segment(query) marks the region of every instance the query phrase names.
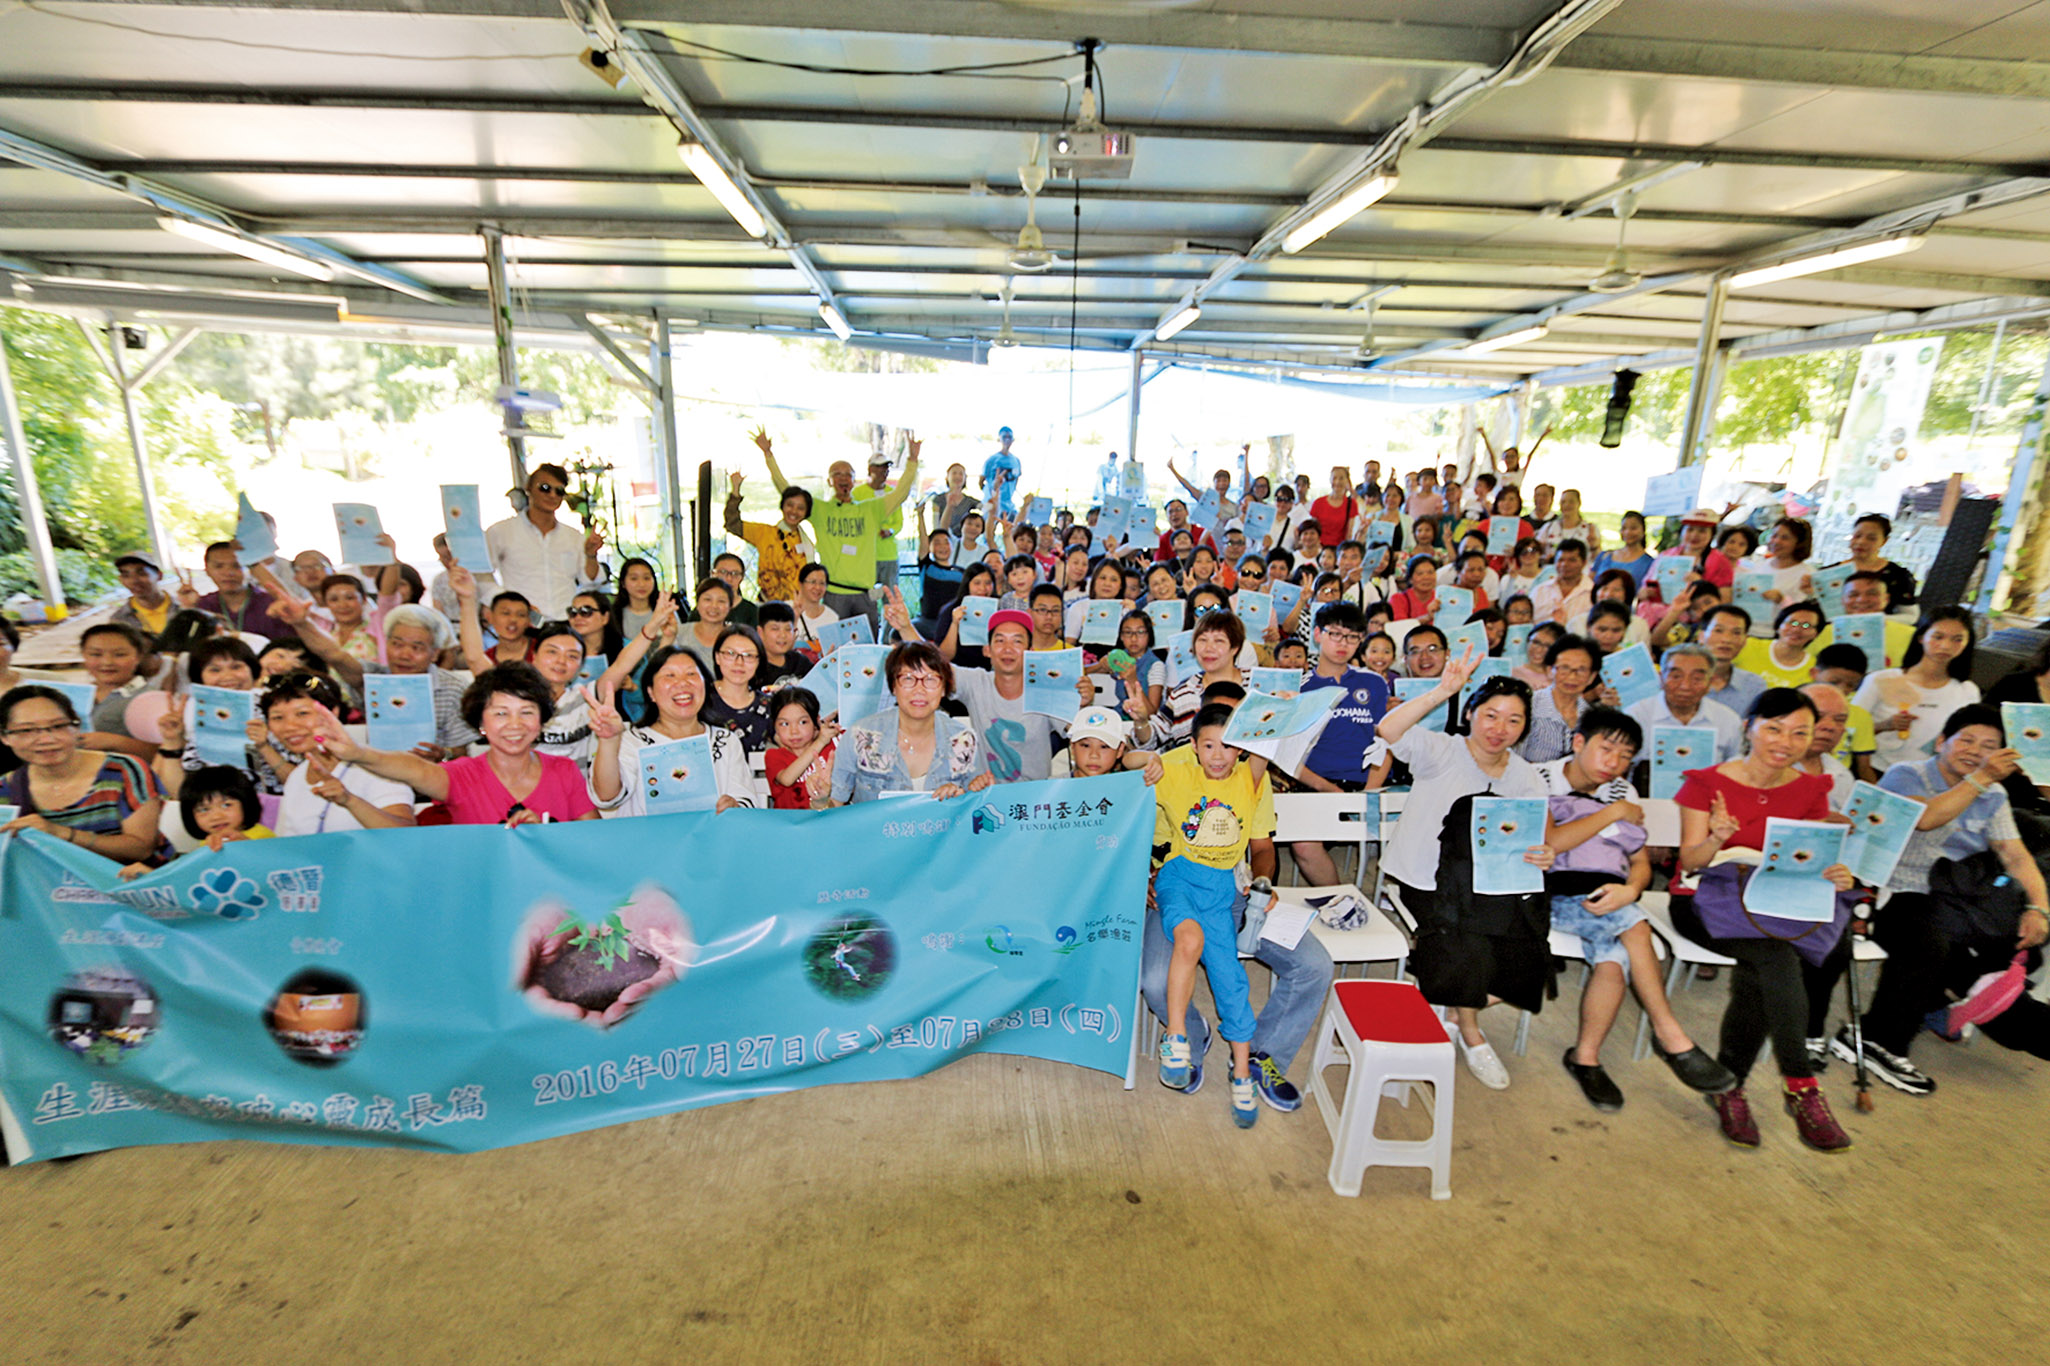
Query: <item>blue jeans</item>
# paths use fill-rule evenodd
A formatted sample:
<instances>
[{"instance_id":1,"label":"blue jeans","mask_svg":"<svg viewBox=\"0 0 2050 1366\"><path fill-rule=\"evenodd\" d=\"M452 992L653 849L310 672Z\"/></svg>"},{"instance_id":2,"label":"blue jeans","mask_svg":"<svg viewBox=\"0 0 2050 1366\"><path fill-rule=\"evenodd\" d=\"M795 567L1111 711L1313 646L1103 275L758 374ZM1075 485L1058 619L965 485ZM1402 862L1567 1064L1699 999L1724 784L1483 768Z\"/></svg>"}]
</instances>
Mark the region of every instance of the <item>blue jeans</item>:
<instances>
[{"instance_id":1,"label":"blue jeans","mask_svg":"<svg viewBox=\"0 0 2050 1366\"><path fill-rule=\"evenodd\" d=\"M1257 1014L1251 1041L1252 1051L1269 1054L1285 1072L1314 1029L1336 973L1330 955L1313 934L1306 932L1295 949L1287 949L1271 941L1262 941L1255 959L1273 970L1274 980L1267 1000ZM1167 973L1172 947L1164 932L1158 910L1149 909L1143 933L1141 987L1148 1006L1159 1017L1165 1020ZM1184 1017L1193 1058L1201 1059L1209 1046L1210 1028L1193 1001ZM1247 898L1241 893L1234 900L1231 913L1234 924L1242 923Z\"/></svg>"}]
</instances>

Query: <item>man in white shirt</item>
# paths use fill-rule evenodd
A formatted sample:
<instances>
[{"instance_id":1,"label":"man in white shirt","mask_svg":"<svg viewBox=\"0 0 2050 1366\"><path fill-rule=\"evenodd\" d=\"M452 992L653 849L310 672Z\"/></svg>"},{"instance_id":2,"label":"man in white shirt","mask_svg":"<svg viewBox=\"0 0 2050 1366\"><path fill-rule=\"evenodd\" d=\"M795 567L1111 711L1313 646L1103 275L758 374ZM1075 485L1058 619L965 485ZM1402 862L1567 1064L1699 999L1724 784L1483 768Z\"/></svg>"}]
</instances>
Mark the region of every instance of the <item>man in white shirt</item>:
<instances>
[{"instance_id":1,"label":"man in white shirt","mask_svg":"<svg viewBox=\"0 0 2050 1366\"><path fill-rule=\"evenodd\" d=\"M1654 726L1696 726L1712 728L1717 733L1714 762L1721 763L1737 757L1743 745L1743 720L1729 707L1706 696L1717 663L1714 654L1704 646L1689 643L1669 647L1661 660L1662 694L1633 703L1625 712L1640 724L1648 738Z\"/></svg>"},{"instance_id":2,"label":"man in white shirt","mask_svg":"<svg viewBox=\"0 0 2050 1366\"><path fill-rule=\"evenodd\" d=\"M524 513L492 525L486 532L486 544L498 582L506 589L523 594L543 619L562 620L575 594L605 584L609 573L596 557L604 542L602 536L556 520L568 487L568 473L559 465L539 464L526 485L528 504Z\"/></svg>"},{"instance_id":3,"label":"man in white shirt","mask_svg":"<svg viewBox=\"0 0 2050 1366\"><path fill-rule=\"evenodd\" d=\"M1589 612L1592 606L1592 585L1585 575L1588 554L1585 543L1574 537L1561 542L1554 558L1554 577L1536 586L1531 592L1534 621L1553 621L1563 625L1574 617Z\"/></svg>"}]
</instances>

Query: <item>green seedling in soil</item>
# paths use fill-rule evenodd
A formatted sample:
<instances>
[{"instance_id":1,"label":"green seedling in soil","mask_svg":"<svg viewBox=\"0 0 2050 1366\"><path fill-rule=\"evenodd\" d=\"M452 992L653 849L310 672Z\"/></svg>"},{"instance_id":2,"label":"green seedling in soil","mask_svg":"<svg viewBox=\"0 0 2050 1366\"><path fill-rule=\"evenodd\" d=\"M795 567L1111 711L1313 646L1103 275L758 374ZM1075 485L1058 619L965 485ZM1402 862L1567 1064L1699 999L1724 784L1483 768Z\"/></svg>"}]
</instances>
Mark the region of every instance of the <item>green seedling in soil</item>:
<instances>
[{"instance_id":1,"label":"green seedling in soil","mask_svg":"<svg viewBox=\"0 0 2050 1366\"><path fill-rule=\"evenodd\" d=\"M572 950L589 950L594 954L601 970L609 970L617 963L627 962L634 952L627 929L616 911L595 924L585 925L575 914L568 917L552 931L550 935L559 935L571 930L577 931L568 941Z\"/></svg>"}]
</instances>

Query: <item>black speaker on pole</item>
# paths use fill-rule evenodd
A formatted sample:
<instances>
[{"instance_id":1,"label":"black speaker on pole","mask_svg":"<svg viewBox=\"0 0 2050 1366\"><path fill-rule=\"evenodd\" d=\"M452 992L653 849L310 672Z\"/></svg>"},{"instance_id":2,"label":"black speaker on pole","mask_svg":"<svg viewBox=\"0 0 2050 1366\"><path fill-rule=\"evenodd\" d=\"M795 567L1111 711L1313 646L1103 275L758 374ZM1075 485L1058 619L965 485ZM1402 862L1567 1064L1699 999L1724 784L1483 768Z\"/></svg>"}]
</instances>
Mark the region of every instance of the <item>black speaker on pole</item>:
<instances>
[{"instance_id":1,"label":"black speaker on pole","mask_svg":"<svg viewBox=\"0 0 2050 1366\"><path fill-rule=\"evenodd\" d=\"M710 522L712 503L712 463L706 460L699 466L697 496L693 508L693 557L696 582L708 577L711 571Z\"/></svg>"},{"instance_id":2,"label":"black speaker on pole","mask_svg":"<svg viewBox=\"0 0 2050 1366\"><path fill-rule=\"evenodd\" d=\"M1599 444L1605 448L1615 448L1621 446L1624 429L1631 405L1631 394L1640 376L1634 371L1626 369L1616 373L1606 412L1603 430Z\"/></svg>"}]
</instances>

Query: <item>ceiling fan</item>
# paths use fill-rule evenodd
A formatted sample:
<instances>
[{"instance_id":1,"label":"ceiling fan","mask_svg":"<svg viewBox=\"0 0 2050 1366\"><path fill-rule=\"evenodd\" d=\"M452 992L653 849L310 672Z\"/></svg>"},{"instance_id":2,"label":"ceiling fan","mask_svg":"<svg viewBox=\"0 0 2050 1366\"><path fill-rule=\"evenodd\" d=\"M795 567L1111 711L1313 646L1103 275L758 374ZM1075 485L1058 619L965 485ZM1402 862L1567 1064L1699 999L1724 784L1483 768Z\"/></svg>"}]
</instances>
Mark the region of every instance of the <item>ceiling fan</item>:
<instances>
[{"instance_id":1,"label":"ceiling fan","mask_svg":"<svg viewBox=\"0 0 2050 1366\"><path fill-rule=\"evenodd\" d=\"M1046 247L1042 233L1036 222L1036 197L1047 180L1047 169L1043 160L1044 138L1034 138L1029 162L1019 167L1020 184L1026 197L1027 219L1008 255L1008 264L1013 271L1031 273L1048 270L1055 264L1056 255Z\"/></svg>"},{"instance_id":2,"label":"ceiling fan","mask_svg":"<svg viewBox=\"0 0 2050 1366\"><path fill-rule=\"evenodd\" d=\"M1013 281L1007 278L1002 283L1000 293L1002 308L1002 321L1000 330L991 343L998 347L1014 347L1018 345L1018 339L1012 328L1011 311L1013 292Z\"/></svg>"},{"instance_id":3,"label":"ceiling fan","mask_svg":"<svg viewBox=\"0 0 2050 1366\"><path fill-rule=\"evenodd\" d=\"M1593 292L1607 294L1625 292L1636 287L1642 280L1641 273L1629 270L1625 240L1629 219L1636 205L1636 194L1624 193L1616 197L1613 207L1618 221L1618 235L1616 247L1602 272L1589 282L1588 288Z\"/></svg>"}]
</instances>

